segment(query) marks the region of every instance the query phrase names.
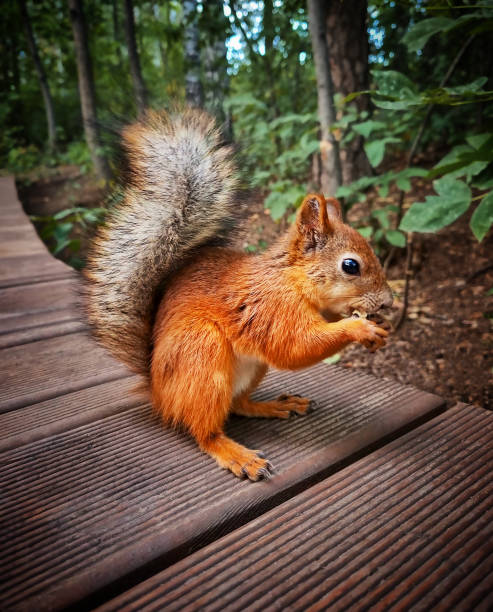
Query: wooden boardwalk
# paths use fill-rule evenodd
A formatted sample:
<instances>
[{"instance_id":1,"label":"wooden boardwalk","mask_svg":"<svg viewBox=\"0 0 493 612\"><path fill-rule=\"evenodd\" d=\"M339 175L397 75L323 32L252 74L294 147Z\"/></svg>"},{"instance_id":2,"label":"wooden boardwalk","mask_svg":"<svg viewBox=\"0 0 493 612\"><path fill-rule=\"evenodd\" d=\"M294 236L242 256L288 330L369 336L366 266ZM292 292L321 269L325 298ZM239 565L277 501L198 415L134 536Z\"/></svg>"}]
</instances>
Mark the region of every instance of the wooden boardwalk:
<instances>
[{"instance_id":1,"label":"wooden boardwalk","mask_svg":"<svg viewBox=\"0 0 493 612\"><path fill-rule=\"evenodd\" d=\"M232 418L227 429L236 440L264 451L278 471L270 481L255 483L238 480L219 468L185 435L165 429L130 391L137 379L92 342L76 308L77 275L45 250L19 204L12 178L0 178L0 482L0 610L322 610L430 610L489 610L493 605L493 413L463 404L447 410L441 398L413 388L324 364L301 372L271 372L257 393L263 399L288 391L313 397L317 407L309 416L280 421Z\"/></svg>"}]
</instances>

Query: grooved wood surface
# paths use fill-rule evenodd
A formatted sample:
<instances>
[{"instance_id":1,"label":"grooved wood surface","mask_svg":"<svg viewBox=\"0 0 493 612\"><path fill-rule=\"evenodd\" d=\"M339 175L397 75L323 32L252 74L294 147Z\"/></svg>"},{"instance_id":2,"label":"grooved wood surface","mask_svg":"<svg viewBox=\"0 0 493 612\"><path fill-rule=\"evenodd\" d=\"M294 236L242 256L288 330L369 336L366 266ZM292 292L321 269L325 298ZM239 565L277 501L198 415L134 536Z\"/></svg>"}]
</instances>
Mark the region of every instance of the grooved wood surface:
<instances>
[{"instance_id":1,"label":"grooved wood surface","mask_svg":"<svg viewBox=\"0 0 493 612\"><path fill-rule=\"evenodd\" d=\"M65 278L59 280L5 288L0 293L0 335L5 333L30 329L40 325L52 324L71 319L80 318L76 308L77 300L77 278Z\"/></svg>"},{"instance_id":2,"label":"grooved wood surface","mask_svg":"<svg viewBox=\"0 0 493 612\"><path fill-rule=\"evenodd\" d=\"M16 286L24 284L29 284L33 282L44 282L50 280L57 280L63 278L70 278L73 274L73 270L63 263L54 259L47 253L25 255L2 257L0 259L0 288Z\"/></svg>"},{"instance_id":3,"label":"grooved wood surface","mask_svg":"<svg viewBox=\"0 0 493 612\"><path fill-rule=\"evenodd\" d=\"M44 401L15 410L0 414L0 451L8 450L83 425L112 414L118 413L130 408L143 404L143 400L132 392L138 381L137 375L126 378L122 378L61 395Z\"/></svg>"},{"instance_id":4,"label":"grooved wood surface","mask_svg":"<svg viewBox=\"0 0 493 612\"><path fill-rule=\"evenodd\" d=\"M0 291L0 349L28 343L47 338L69 334L86 329L82 314L78 306L78 279L75 277L5 288Z\"/></svg>"},{"instance_id":5,"label":"grooved wood surface","mask_svg":"<svg viewBox=\"0 0 493 612\"><path fill-rule=\"evenodd\" d=\"M30 343L38 340L67 335L86 330L86 325L78 319L67 314L68 319L62 319L55 323L47 324L42 324L36 325L32 328L22 329L4 333L0 335L0 349L12 347Z\"/></svg>"},{"instance_id":6,"label":"grooved wood surface","mask_svg":"<svg viewBox=\"0 0 493 612\"><path fill-rule=\"evenodd\" d=\"M84 332L79 332L64 336L45 339L0 350L0 413L5 412L50 399L74 391L129 375L128 369L117 363Z\"/></svg>"},{"instance_id":7,"label":"grooved wood surface","mask_svg":"<svg viewBox=\"0 0 493 612\"><path fill-rule=\"evenodd\" d=\"M0 206L1 216L0 239L0 288L15 286L29 283L34 280L50 280L69 277L74 273L68 266L52 257L38 236L32 224L23 211L17 196L13 177L0 177Z\"/></svg>"},{"instance_id":8,"label":"grooved wood surface","mask_svg":"<svg viewBox=\"0 0 493 612\"><path fill-rule=\"evenodd\" d=\"M443 405L439 398L408 387L322 364L301 372L270 373L257 396L264 399L288 391L313 397L319 405L313 413L285 421L233 418L228 429L234 439L253 448L262 449L279 470L271 481L252 483L235 479L231 474L218 468L213 460L200 452L190 437L166 429L149 415L149 409L136 408L4 453L0 457L0 476L4 493L0 511L6 519L2 531L0 606L39 611L67 606L157 559L169 563L197 546L225 533L321 477L337 463L424 415L430 415Z\"/></svg>"},{"instance_id":9,"label":"grooved wood surface","mask_svg":"<svg viewBox=\"0 0 493 612\"><path fill-rule=\"evenodd\" d=\"M220 539L103 606L98 611L222 610L491 610L493 606L493 440L493 413L462 404L328 478L225 537Z\"/></svg>"}]
</instances>

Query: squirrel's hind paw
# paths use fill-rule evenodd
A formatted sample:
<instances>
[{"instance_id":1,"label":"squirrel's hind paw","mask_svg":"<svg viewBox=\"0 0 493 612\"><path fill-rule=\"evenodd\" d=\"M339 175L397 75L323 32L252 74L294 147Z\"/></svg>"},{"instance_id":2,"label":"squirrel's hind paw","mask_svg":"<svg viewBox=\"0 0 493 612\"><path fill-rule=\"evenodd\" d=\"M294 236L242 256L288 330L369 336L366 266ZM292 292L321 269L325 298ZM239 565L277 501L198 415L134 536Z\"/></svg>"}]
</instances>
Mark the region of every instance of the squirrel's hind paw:
<instances>
[{"instance_id":1,"label":"squirrel's hind paw","mask_svg":"<svg viewBox=\"0 0 493 612\"><path fill-rule=\"evenodd\" d=\"M210 440L209 444L202 444L203 450L213 457L222 468L230 470L236 476L240 478L246 477L252 481L257 481L262 479L266 479L273 475L274 469L271 463L266 459L260 451L251 450L239 444L222 434Z\"/></svg>"}]
</instances>

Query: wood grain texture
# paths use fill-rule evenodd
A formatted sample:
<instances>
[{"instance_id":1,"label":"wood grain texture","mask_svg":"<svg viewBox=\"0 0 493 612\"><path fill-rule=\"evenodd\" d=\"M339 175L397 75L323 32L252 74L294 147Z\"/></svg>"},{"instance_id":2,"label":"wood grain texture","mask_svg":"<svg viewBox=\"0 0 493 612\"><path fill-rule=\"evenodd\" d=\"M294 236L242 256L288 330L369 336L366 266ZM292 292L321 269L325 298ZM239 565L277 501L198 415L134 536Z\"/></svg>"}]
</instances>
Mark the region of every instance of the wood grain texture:
<instances>
[{"instance_id":1,"label":"wood grain texture","mask_svg":"<svg viewBox=\"0 0 493 612\"><path fill-rule=\"evenodd\" d=\"M64 336L45 339L0 350L0 413L9 411L105 382L129 375L129 371L115 361L84 332L80 332Z\"/></svg>"},{"instance_id":2,"label":"wood grain texture","mask_svg":"<svg viewBox=\"0 0 493 612\"><path fill-rule=\"evenodd\" d=\"M12 176L0 177L0 209L2 221L0 231L0 288L24 284L32 280L45 280L69 277L73 272L69 266L53 258L46 247L38 236L32 224L22 208L17 196L14 179Z\"/></svg>"},{"instance_id":3,"label":"wood grain texture","mask_svg":"<svg viewBox=\"0 0 493 612\"><path fill-rule=\"evenodd\" d=\"M78 282L77 278L65 278L63 279L5 288L0 293L0 348L4 348L83 330L85 327L84 318L77 305L78 300L77 291Z\"/></svg>"},{"instance_id":4,"label":"wood grain texture","mask_svg":"<svg viewBox=\"0 0 493 612\"><path fill-rule=\"evenodd\" d=\"M493 459L493 414L480 408L461 405L447 412L350 466L162 572L100 608L97 612L168 610L240 611L300 610L491 610L493 606L493 477L491 466Z\"/></svg>"},{"instance_id":5,"label":"wood grain texture","mask_svg":"<svg viewBox=\"0 0 493 612\"><path fill-rule=\"evenodd\" d=\"M318 403L314 413L281 421L232 417L227 434L251 448L261 448L279 471L270 481L254 483L239 480L217 466L214 461L202 453L188 436L163 428L147 409L138 407L1 454L0 475L3 494L1 511L8 519L2 527L0 563L4 584L0 591L0 606L24 610L48 610L68 606L109 586L125 589L133 572L157 563L167 565L251 519L331 472L345 459L441 408L443 402L437 397L391 382L321 364L306 371L270 373L258 393L259 399L268 399L286 391L311 397Z\"/></svg>"},{"instance_id":6,"label":"wood grain texture","mask_svg":"<svg viewBox=\"0 0 493 612\"><path fill-rule=\"evenodd\" d=\"M81 426L109 415L118 413L143 403L141 397L133 393L133 389L138 381L136 376L122 378L86 388L12 411L0 415L0 451L9 450L37 440Z\"/></svg>"}]
</instances>

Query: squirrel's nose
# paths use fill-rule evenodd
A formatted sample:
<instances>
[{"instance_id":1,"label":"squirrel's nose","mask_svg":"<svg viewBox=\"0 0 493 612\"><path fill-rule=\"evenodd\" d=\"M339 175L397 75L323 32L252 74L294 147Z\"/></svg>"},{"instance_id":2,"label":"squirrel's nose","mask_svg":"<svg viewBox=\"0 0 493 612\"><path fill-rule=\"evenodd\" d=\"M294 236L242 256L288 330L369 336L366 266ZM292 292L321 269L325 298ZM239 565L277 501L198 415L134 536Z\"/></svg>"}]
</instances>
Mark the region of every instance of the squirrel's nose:
<instances>
[{"instance_id":1,"label":"squirrel's nose","mask_svg":"<svg viewBox=\"0 0 493 612\"><path fill-rule=\"evenodd\" d=\"M391 290L388 286L387 289L384 295L384 299L380 307L381 308L388 308L392 306L393 302L393 295Z\"/></svg>"}]
</instances>

